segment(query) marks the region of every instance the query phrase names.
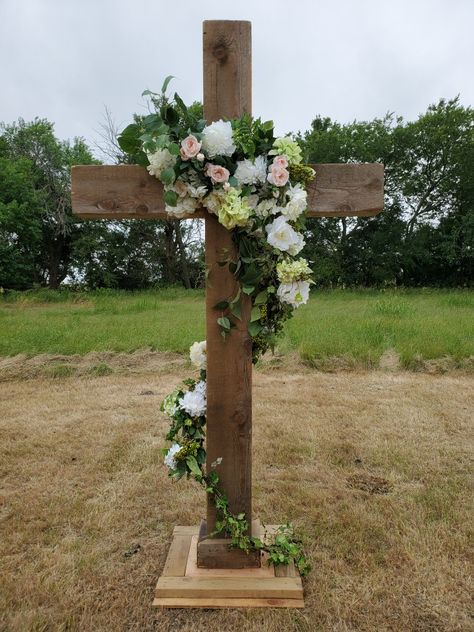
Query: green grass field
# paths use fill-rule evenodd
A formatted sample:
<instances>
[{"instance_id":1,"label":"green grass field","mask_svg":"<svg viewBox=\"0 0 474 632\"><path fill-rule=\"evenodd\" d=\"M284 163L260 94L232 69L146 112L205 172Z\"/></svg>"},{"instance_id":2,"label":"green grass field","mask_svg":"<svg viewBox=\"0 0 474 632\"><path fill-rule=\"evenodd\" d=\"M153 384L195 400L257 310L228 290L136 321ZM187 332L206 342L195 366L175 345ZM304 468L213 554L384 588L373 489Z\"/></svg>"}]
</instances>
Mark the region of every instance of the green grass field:
<instances>
[{"instance_id":1,"label":"green grass field","mask_svg":"<svg viewBox=\"0 0 474 632\"><path fill-rule=\"evenodd\" d=\"M449 358L452 366L469 365L474 353L474 292L467 290L400 290L394 291L358 290L314 291L309 304L299 309L287 324L279 343L279 351L285 353L297 351L306 363L323 368L337 360L345 366L377 366L382 355L390 350L399 354L401 365L407 368L417 368L425 361ZM40 291L9 294L0 299L0 356L9 356L22 353L84 354L93 351L131 351L147 347L157 351L186 352L193 341L204 339L204 292L199 290L189 291L173 288L139 292L102 291L83 293Z\"/></svg>"}]
</instances>

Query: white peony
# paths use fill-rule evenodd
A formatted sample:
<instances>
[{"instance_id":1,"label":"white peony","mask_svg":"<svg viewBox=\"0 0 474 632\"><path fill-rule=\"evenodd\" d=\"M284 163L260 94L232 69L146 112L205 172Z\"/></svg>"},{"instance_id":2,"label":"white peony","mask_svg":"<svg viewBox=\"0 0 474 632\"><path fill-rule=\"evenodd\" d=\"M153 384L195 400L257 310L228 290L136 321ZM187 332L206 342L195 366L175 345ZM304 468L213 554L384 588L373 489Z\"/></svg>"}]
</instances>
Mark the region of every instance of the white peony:
<instances>
[{"instance_id":1,"label":"white peony","mask_svg":"<svg viewBox=\"0 0 474 632\"><path fill-rule=\"evenodd\" d=\"M150 163L147 167L148 172L155 177L159 178L162 170L170 167L174 167L177 157L173 155L166 149L159 149L153 153L147 153L147 156Z\"/></svg>"},{"instance_id":2,"label":"white peony","mask_svg":"<svg viewBox=\"0 0 474 632\"><path fill-rule=\"evenodd\" d=\"M175 460L175 455L181 450L181 446L180 445L175 443L169 449L164 459L164 463L167 467L171 469L175 469L177 465L176 458Z\"/></svg>"},{"instance_id":3,"label":"white peony","mask_svg":"<svg viewBox=\"0 0 474 632\"><path fill-rule=\"evenodd\" d=\"M268 244L281 251L289 251L292 246L297 247L299 242L300 235L289 225L285 217L279 215L275 220L266 226Z\"/></svg>"},{"instance_id":4,"label":"white peony","mask_svg":"<svg viewBox=\"0 0 474 632\"><path fill-rule=\"evenodd\" d=\"M267 162L265 156L258 156L254 161L247 159L237 162L237 168L234 174L240 185L247 184L255 185L261 183L261 184L265 183L267 176Z\"/></svg>"},{"instance_id":5,"label":"white peony","mask_svg":"<svg viewBox=\"0 0 474 632\"><path fill-rule=\"evenodd\" d=\"M166 212L171 216L179 218L189 214L193 214L197 208L198 204L197 200L195 198L188 196L178 198L177 204L174 207L167 205L165 207Z\"/></svg>"},{"instance_id":6,"label":"white peony","mask_svg":"<svg viewBox=\"0 0 474 632\"><path fill-rule=\"evenodd\" d=\"M303 248L306 242L305 241L302 234L300 233L296 233L296 242L291 244L288 249L288 253L292 256L296 256Z\"/></svg>"},{"instance_id":7,"label":"white peony","mask_svg":"<svg viewBox=\"0 0 474 632\"><path fill-rule=\"evenodd\" d=\"M199 342L194 342L190 348L190 360L197 368L201 370L205 370L207 361L206 350L206 340Z\"/></svg>"},{"instance_id":8,"label":"white peony","mask_svg":"<svg viewBox=\"0 0 474 632\"><path fill-rule=\"evenodd\" d=\"M287 303L296 308L297 307L304 304L308 301L310 284L308 281L296 281L298 282L280 284L277 291L277 295L281 302Z\"/></svg>"},{"instance_id":9,"label":"white peony","mask_svg":"<svg viewBox=\"0 0 474 632\"><path fill-rule=\"evenodd\" d=\"M296 184L293 188L293 186L289 187L286 194L289 200L286 206L282 208L282 214L286 216L291 221L296 220L305 210L307 206L307 192L302 188L300 184Z\"/></svg>"},{"instance_id":10,"label":"white peony","mask_svg":"<svg viewBox=\"0 0 474 632\"><path fill-rule=\"evenodd\" d=\"M206 412L206 383L202 381L197 383L194 390L186 392L179 402L180 408L186 412L192 417L197 417L204 416Z\"/></svg>"},{"instance_id":11,"label":"white peony","mask_svg":"<svg viewBox=\"0 0 474 632\"><path fill-rule=\"evenodd\" d=\"M231 156L237 148L233 142L231 123L220 120L204 128L202 135L202 149L209 158L213 158L216 156Z\"/></svg>"}]
</instances>

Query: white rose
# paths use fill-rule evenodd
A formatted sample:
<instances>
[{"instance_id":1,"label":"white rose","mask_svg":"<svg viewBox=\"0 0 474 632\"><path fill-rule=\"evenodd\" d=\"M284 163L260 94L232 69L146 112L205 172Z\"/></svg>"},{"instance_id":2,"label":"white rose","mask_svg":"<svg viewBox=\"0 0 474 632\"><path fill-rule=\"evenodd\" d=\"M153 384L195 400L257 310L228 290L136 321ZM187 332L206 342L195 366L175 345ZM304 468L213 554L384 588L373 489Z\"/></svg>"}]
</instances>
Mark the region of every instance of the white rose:
<instances>
[{"instance_id":1,"label":"white rose","mask_svg":"<svg viewBox=\"0 0 474 632\"><path fill-rule=\"evenodd\" d=\"M233 143L231 123L220 120L204 128L202 135L202 149L209 158L213 158L216 156L230 156L235 152L236 148L235 144Z\"/></svg>"},{"instance_id":2,"label":"white rose","mask_svg":"<svg viewBox=\"0 0 474 632\"><path fill-rule=\"evenodd\" d=\"M197 368L201 370L205 370L207 361L206 350L206 340L199 342L194 342L190 348L190 360Z\"/></svg>"},{"instance_id":3,"label":"white rose","mask_svg":"<svg viewBox=\"0 0 474 632\"><path fill-rule=\"evenodd\" d=\"M234 174L235 178L238 180L239 184L250 184L255 185L259 183L265 183L267 175L267 162L264 156L258 156L254 161L247 159L237 162L237 168Z\"/></svg>"},{"instance_id":4,"label":"white rose","mask_svg":"<svg viewBox=\"0 0 474 632\"><path fill-rule=\"evenodd\" d=\"M206 403L205 382L200 381L196 386L194 390L186 392L183 397L179 401L180 408L186 412L192 417L197 417L204 416L206 412Z\"/></svg>"},{"instance_id":5,"label":"white rose","mask_svg":"<svg viewBox=\"0 0 474 632\"><path fill-rule=\"evenodd\" d=\"M296 281L298 282L280 284L277 291L277 295L281 302L287 303L296 308L308 302L310 285L308 281Z\"/></svg>"},{"instance_id":6,"label":"white rose","mask_svg":"<svg viewBox=\"0 0 474 632\"><path fill-rule=\"evenodd\" d=\"M148 172L159 179L161 171L165 169L170 167L174 167L177 157L173 155L166 149L160 149L153 153L147 153L148 161L149 159L150 164L147 168Z\"/></svg>"},{"instance_id":7,"label":"white rose","mask_svg":"<svg viewBox=\"0 0 474 632\"><path fill-rule=\"evenodd\" d=\"M177 453L181 450L181 446L180 445L175 443L169 449L164 459L164 464L170 468L171 469L175 469L177 465L176 459L174 458Z\"/></svg>"},{"instance_id":8,"label":"white rose","mask_svg":"<svg viewBox=\"0 0 474 632\"><path fill-rule=\"evenodd\" d=\"M268 243L275 248L281 251L286 251L290 252L290 248L293 246L297 246L299 242L299 235L287 222L286 218L282 216L278 216L275 220L266 226L267 238Z\"/></svg>"}]
</instances>

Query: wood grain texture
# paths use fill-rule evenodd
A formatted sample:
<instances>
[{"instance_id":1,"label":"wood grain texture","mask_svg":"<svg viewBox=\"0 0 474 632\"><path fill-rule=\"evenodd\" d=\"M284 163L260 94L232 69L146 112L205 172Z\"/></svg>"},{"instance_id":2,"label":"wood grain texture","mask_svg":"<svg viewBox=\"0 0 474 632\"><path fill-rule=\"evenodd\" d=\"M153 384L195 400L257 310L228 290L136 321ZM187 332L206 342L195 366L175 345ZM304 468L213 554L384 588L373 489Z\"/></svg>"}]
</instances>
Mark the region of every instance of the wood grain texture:
<instances>
[{"instance_id":1,"label":"wood grain texture","mask_svg":"<svg viewBox=\"0 0 474 632\"><path fill-rule=\"evenodd\" d=\"M367 163L365 164L322 164L312 165L316 172L315 179L308 188L308 217L314 217L372 216L382 212L384 205L384 166L380 163Z\"/></svg>"},{"instance_id":2,"label":"wood grain texture","mask_svg":"<svg viewBox=\"0 0 474 632\"><path fill-rule=\"evenodd\" d=\"M145 168L137 165L120 165L118 166L76 166L72 168L72 205L74 214L85 219L170 219L165 211L162 184L154 177L150 176ZM309 217L373 216L379 213L383 208L383 164L326 164L312 165L316 172L316 179L308 188ZM204 209L184 218L202 218L208 216Z\"/></svg>"},{"instance_id":3,"label":"wood grain texture","mask_svg":"<svg viewBox=\"0 0 474 632\"><path fill-rule=\"evenodd\" d=\"M218 457L223 460L217 468L222 489L225 491L232 513L245 513L249 522L252 514L251 493L252 379L251 340L247 331L250 314L250 300L245 295L242 307L242 319L225 341L215 320L222 314L213 309L217 302L234 296L237 290L236 280L227 267L218 266L218 262L228 257L232 258L235 252L231 233L220 224L215 216L207 215L206 220L206 266L208 273L206 292L207 388L207 426L206 435L207 469ZM203 26L204 76L204 115L208 121L238 117L244 112L251 112L251 26L249 22L231 21L205 21ZM235 566L235 552L220 547L218 566L223 568ZM212 500L207 501L207 534L215 529L216 512ZM200 558L202 563L216 564L207 553L209 544L203 539L198 546L204 552ZM257 561L253 556L247 556L242 562L254 567Z\"/></svg>"},{"instance_id":4,"label":"wood grain texture","mask_svg":"<svg viewBox=\"0 0 474 632\"><path fill-rule=\"evenodd\" d=\"M233 608L258 608L262 607L269 608L305 608L304 599L252 599L226 598L222 599L208 598L189 598L155 598L152 606L164 608L203 608L210 609Z\"/></svg>"},{"instance_id":5,"label":"wood grain texture","mask_svg":"<svg viewBox=\"0 0 474 632\"><path fill-rule=\"evenodd\" d=\"M193 536L189 535L174 535L165 564L162 575L167 576L179 577L186 575L186 568Z\"/></svg>"},{"instance_id":6,"label":"wood grain texture","mask_svg":"<svg viewBox=\"0 0 474 632\"><path fill-rule=\"evenodd\" d=\"M281 577L267 578L226 578L218 577L214 578L192 577L162 577L158 581L155 593L155 598L177 598L181 597L192 598L241 598L264 599L274 598L297 599L302 599L302 586L300 578Z\"/></svg>"}]
</instances>

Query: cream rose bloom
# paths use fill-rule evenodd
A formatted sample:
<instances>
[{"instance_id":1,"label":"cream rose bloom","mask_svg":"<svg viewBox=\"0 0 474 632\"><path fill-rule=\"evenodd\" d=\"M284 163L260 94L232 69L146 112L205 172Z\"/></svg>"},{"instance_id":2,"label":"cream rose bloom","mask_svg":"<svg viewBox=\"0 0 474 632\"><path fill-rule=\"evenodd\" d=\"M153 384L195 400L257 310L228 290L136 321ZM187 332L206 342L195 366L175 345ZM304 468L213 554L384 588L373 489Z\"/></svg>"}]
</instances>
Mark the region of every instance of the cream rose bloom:
<instances>
[{"instance_id":1,"label":"cream rose bloom","mask_svg":"<svg viewBox=\"0 0 474 632\"><path fill-rule=\"evenodd\" d=\"M168 149L160 149L153 153L147 153L147 157L150 163L147 167L148 172L153 176L159 178L162 171L167 168L172 167L176 164L177 157L170 153Z\"/></svg>"},{"instance_id":2,"label":"cream rose bloom","mask_svg":"<svg viewBox=\"0 0 474 632\"><path fill-rule=\"evenodd\" d=\"M191 345L190 350L190 359L193 364L200 370L205 370L207 362L206 347L206 340L199 342L195 342Z\"/></svg>"}]
</instances>

